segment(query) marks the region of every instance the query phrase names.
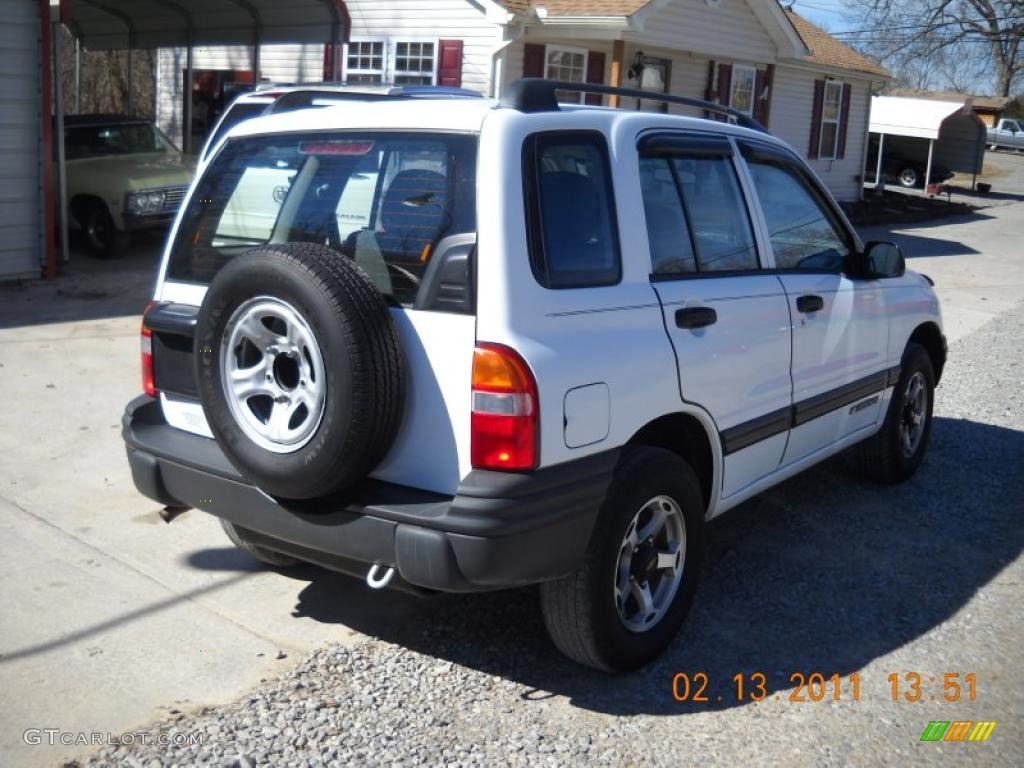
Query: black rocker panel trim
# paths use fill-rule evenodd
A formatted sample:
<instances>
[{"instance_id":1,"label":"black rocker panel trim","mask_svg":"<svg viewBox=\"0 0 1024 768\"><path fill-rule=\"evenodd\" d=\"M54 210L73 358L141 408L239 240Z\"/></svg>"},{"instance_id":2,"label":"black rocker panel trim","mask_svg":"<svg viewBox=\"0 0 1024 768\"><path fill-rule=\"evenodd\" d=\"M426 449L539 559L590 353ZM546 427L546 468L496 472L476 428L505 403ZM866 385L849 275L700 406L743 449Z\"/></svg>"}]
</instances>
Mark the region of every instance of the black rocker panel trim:
<instances>
[{"instance_id":1,"label":"black rocker panel trim","mask_svg":"<svg viewBox=\"0 0 1024 768\"><path fill-rule=\"evenodd\" d=\"M784 408L724 430L720 434L724 455L729 455L759 442L806 423L859 400L882 391L898 381L901 368L897 366L862 378L850 383Z\"/></svg>"},{"instance_id":2,"label":"black rocker panel trim","mask_svg":"<svg viewBox=\"0 0 1024 768\"><path fill-rule=\"evenodd\" d=\"M784 432L789 429L792 421L792 407L787 407L735 426L721 432L721 437L724 455L729 455L756 443Z\"/></svg>"}]
</instances>

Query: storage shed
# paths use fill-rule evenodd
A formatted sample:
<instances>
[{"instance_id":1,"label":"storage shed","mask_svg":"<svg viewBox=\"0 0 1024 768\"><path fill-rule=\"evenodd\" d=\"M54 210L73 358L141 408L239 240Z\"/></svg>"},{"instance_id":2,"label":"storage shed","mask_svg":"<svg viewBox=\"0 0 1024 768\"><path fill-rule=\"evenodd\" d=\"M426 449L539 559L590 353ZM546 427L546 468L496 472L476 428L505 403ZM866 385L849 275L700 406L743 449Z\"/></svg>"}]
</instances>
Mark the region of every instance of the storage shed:
<instances>
[{"instance_id":1,"label":"storage shed","mask_svg":"<svg viewBox=\"0 0 1024 768\"><path fill-rule=\"evenodd\" d=\"M974 174L981 173L985 150L986 128L967 100L961 103L939 100L890 96L874 96L872 102L869 131L877 136L878 151L875 160L875 179L881 178L886 149L918 154L926 159L925 188L929 184L933 165L960 172Z\"/></svg>"}]
</instances>

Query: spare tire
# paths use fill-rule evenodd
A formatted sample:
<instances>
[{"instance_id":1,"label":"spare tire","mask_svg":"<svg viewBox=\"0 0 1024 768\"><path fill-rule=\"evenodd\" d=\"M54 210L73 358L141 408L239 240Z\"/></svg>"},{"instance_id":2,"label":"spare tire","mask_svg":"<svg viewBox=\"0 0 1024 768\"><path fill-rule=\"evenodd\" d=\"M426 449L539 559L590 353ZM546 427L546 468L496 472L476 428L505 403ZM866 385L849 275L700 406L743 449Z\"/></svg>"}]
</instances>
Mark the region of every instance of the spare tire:
<instances>
[{"instance_id":1,"label":"spare tire","mask_svg":"<svg viewBox=\"0 0 1024 768\"><path fill-rule=\"evenodd\" d=\"M292 499L318 498L342 489L365 477L383 458L398 427L404 396L404 365L397 334L386 303L365 273L354 262L325 246L306 242L256 247L228 262L212 280L199 312L195 338L195 378L207 421L223 452L244 477L271 495Z\"/></svg>"}]
</instances>

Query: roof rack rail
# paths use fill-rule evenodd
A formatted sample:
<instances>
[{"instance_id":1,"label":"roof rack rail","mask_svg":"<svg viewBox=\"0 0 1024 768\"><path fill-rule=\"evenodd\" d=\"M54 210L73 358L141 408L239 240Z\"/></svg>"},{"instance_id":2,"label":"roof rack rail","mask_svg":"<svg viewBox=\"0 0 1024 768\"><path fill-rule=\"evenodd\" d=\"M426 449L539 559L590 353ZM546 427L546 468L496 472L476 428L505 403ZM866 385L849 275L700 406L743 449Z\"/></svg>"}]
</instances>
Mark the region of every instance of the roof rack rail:
<instances>
[{"instance_id":1,"label":"roof rack rail","mask_svg":"<svg viewBox=\"0 0 1024 768\"><path fill-rule=\"evenodd\" d=\"M626 88L597 84L551 80L539 78L523 78L512 82L499 102L503 105L524 112L559 111L556 90L569 91L636 98L695 107L726 116L733 119L742 127L769 134L769 130L748 115L738 110L708 101L639 89Z\"/></svg>"},{"instance_id":2,"label":"roof rack rail","mask_svg":"<svg viewBox=\"0 0 1024 768\"><path fill-rule=\"evenodd\" d=\"M290 91L280 96L267 108L263 114L267 115L293 111L316 106L315 102L378 101L389 99L388 93L372 93L309 88L304 90Z\"/></svg>"}]
</instances>

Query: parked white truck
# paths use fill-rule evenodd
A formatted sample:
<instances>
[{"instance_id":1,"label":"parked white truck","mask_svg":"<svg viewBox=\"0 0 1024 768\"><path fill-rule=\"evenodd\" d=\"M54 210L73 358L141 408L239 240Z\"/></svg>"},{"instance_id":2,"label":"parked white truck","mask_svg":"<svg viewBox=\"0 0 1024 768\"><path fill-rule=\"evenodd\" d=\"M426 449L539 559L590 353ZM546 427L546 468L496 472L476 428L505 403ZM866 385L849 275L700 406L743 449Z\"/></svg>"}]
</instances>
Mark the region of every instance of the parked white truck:
<instances>
[{"instance_id":1,"label":"parked white truck","mask_svg":"<svg viewBox=\"0 0 1024 768\"><path fill-rule=\"evenodd\" d=\"M1022 130L1022 121L1004 118L999 120L996 127L987 129L987 146L991 149L1007 148L1019 151L1024 149L1024 130Z\"/></svg>"}]
</instances>

